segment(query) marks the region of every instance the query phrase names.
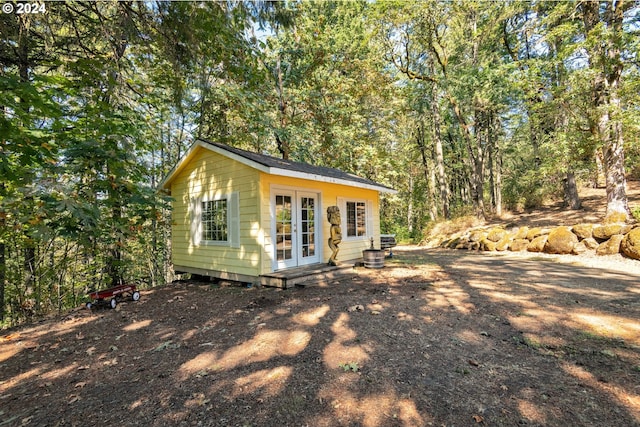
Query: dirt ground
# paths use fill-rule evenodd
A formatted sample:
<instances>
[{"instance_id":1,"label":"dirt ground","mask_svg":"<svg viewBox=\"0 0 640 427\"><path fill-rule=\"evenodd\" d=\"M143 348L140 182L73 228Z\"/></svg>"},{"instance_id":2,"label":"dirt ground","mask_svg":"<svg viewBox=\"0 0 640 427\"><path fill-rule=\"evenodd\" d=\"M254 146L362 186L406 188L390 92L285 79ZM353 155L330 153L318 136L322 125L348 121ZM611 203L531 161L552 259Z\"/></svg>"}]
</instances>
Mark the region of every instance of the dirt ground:
<instances>
[{"instance_id":1,"label":"dirt ground","mask_svg":"<svg viewBox=\"0 0 640 427\"><path fill-rule=\"evenodd\" d=\"M169 426L640 426L640 267L615 259L590 267L561 258L400 247L382 270L362 270L325 286L284 290L182 281L143 292L140 302L123 302L115 309L77 309L64 317L2 332L0 339L0 426L85 426L90 425Z\"/></svg>"},{"instance_id":2,"label":"dirt ground","mask_svg":"<svg viewBox=\"0 0 640 427\"><path fill-rule=\"evenodd\" d=\"M579 190L582 205L582 209L576 210L568 210L563 207L562 201L552 201L542 208L534 209L521 212L506 212L497 222L510 223L520 226L524 225L533 226L565 225L570 226L578 224L583 222L588 223L598 223L604 218L606 211L606 191L604 188L582 187ZM629 204L630 210L640 209L640 180L627 179L627 183L626 192Z\"/></svg>"}]
</instances>

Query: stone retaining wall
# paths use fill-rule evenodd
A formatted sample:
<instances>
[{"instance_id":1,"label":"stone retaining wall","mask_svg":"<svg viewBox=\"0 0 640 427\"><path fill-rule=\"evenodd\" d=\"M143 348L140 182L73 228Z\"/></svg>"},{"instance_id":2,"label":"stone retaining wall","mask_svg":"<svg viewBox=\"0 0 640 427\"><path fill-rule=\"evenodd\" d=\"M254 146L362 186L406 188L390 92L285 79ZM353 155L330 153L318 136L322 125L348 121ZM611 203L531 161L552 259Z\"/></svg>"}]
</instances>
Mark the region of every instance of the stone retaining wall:
<instances>
[{"instance_id":1,"label":"stone retaining wall","mask_svg":"<svg viewBox=\"0 0 640 427\"><path fill-rule=\"evenodd\" d=\"M608 224L597 224L583 223L571 227L563 226L544 228L539 227L531 228L525 226L508 230L500 226L482 227L475 228L451 237L442 243L441 247L460 249L492 251L518 251L541 252L552 254L582 254L588 251L594 251L598 255L610 255L619 253L631 259L640 260L640 225L632 225L620 223Z\"/></svg>"}]
</instances>

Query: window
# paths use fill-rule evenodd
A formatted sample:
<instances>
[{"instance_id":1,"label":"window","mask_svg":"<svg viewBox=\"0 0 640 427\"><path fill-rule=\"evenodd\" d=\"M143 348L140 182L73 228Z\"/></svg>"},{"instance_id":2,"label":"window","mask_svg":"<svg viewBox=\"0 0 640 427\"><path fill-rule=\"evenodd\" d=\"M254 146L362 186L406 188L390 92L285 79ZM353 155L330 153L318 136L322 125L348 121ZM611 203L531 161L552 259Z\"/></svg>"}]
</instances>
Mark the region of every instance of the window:
<instances>
[{"instance_id":1,"label":"window","mask_svg":"<svg viewBox=\"0 0 640 427\"><path fill-rule=\"evenodd\" d=\"M227 246L233 248L240 248L240 226L239 203L239 192L232 192L227 194L210 198L211 196L204 195L197 197L192 197L190 203L190 217L191 223L190 228L191 242L196 246Z\"/></svg>"},{"instance_id":2,"label":"window","mask_svg":"<svg viewBox=\"0 0 640 427\"><path fill-rule=\"evenodd\" d=\"M374 201L367 199L346 198L338 197L336 201L340 211L342 234L343 239L354 241L360 241L367 240L374 232L375 221L374 214Z\"/></svg>"},{"instance_id":3,"label":"window","mask_svg":"<svg viewBox=\"0 0 640 427\"><path fill-rule=\"evenodd\" d=\"M366 202L356 202L346 201L346 219L347 237L355 237L366 236L367 231L366 228Z\"/></svg>"},{"instance_id":4,"label":"window","mask_svg":"<svg viewBox=\"0 0 640 427\"><path fill-rule=\"evenodd\" d=\"M202 219L201 238L203 241L226 242L228 241L228 212L227 199L219 199L221 200L205 201L201 202L201 211Z\"/></svg>"}]
</instances>

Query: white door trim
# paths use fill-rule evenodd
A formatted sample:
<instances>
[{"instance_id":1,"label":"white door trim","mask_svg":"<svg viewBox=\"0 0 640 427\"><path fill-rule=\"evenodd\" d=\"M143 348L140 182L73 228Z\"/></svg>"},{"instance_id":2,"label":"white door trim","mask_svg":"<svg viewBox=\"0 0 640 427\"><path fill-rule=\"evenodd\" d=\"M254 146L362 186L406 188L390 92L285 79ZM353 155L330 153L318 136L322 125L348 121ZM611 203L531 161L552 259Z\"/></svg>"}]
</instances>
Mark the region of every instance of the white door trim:
<instances>
[{"instance_id":1,"label":"white door trim","mask_svg":"<svg viewBox=\"0 0 640 427\"><path fill-rule=\"evenodd\" d=\"M271 185L270 193L271 231L273 238L272 267L274 271L321 262L322 257L323 248L322 239L322 204L321 191L313 189L296 187L280 186ZM278 237L276 215L276 196L291 197L291 258L284 260L278 260ZM303 256L303 237L302 200L305 197L314 199L314 235L313 239L314 247L314 254L311 256ZM279 244L286 245L285 239ZM281 232L280 236L284 237Z\"/></svg>"}]
</instances>

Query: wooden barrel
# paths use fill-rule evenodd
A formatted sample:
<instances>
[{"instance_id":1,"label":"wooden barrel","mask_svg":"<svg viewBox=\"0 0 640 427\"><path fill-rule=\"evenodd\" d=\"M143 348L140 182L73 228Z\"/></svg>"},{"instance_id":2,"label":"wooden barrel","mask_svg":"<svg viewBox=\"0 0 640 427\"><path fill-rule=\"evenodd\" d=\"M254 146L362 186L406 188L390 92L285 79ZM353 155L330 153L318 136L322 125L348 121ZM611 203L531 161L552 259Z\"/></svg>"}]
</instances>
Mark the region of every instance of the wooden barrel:
<instances>
[{"instance_id":1,"label":"wooden barrel","mask_svg":"<svg viewBox=\"0 0 640 427\"><path fill-rule=\"evenodd\" d=\"M364 266L367 268L384 268L385 250L370 249L366 249L368 250L363 250L363 254Z\"/></svg>"}]
</instances>

